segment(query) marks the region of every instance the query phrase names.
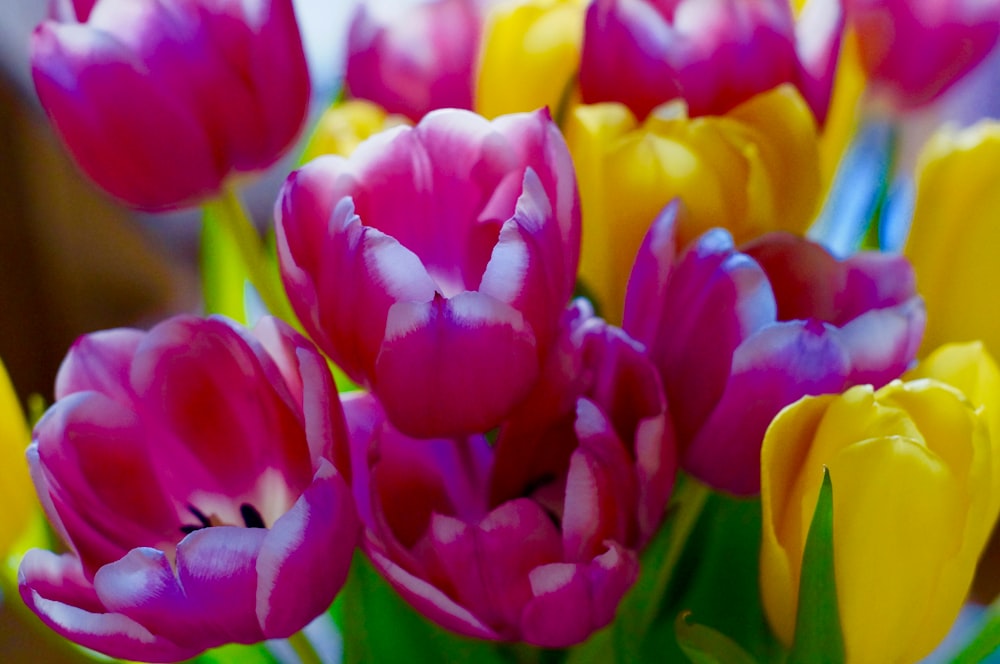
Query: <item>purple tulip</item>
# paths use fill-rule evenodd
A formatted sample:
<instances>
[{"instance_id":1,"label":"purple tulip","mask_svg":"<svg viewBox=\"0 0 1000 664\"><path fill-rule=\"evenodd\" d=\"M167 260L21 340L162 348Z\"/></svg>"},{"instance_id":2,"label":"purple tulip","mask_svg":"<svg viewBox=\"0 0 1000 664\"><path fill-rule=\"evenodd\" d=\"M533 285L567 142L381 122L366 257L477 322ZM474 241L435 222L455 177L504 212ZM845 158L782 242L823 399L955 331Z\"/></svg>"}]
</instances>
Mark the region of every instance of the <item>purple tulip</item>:
<instances>
[{"instance_id":1,"label":"purple tulip","mask_svg":"<svg viewBox=\"0 0 1000 664\"><path fill-rule=\"evenodd\" d=\"M1000 0L845 0L849 21L857 33L861 63L876 88L884 92L897 107L907 109L923 106L941 95L985 58L1000 38Z\"/></svg>"},{"instance_id":2,"label":"purple tulip","mask_svg":"<svg viewBox=\"0 0 1000 664\"><path fill-rule=\"evenodd\" d=\"M675 466L672 432L657 374L638 344L591 314L586 304L578 303L565 315L563 332L533 393L500 427L493 447L482 433L454 439L413 440L391 426L372 396L358 394L344 399L352 441L355 497L366 529L362 545L375 566L406 600L435 622L462 634L491 640L522 641L545 647L565 647L579 642L613 620L618 604L638 573L637 551L660 525L673 483Z\"/></svg>"},{"instance_id":3,"label":"purple tulip","mask_svg":"<svg viewBox=\"0 0 1000 664\"><path fill-rule=\"evenodd\" d=\"M327 609L345 580L360 526L348 485L335 467L350 469L344 417L324 358L305 340L277 319L264 319L251 334L222 319L183 317L169 319L147 333L122 329L88 335L77 341L61 367L56 386L57 401L38 424L27 455L36 487L49 519L73 553L62 555L34 549L24 557L19 573L20 595L47 625L70 640L114 657L150 661L177 661L228 642L251 643L290 636Z\"/></svg>"},{"instance_id":4,"label":"purple tulip","mask_svg":"<svg viewBox=\"0 0 1000 664\"><path fill-rule=\"evenodd\" d=\"M102 188L128 205L149 211L185 206L218 192L226 178L237 172L260 171L275 162L292 143L305 119L309 96L308 74L291 0L251 0L244 2L221 2L217 0L98 0L92 7L78 0L74 5L81 22L77 22L65 1L52 9L63 21L46 20L34 31L31 48L32 70L37 93L53 124L81 168Z\"/></svg>"},{"instance_id":5,"label":"purple tulip","mask_svg":"<svg viewBox=\"0 0 1000 664\"><path fill-rule=\"evenodd\" d=\"M474 76L487 0L434 0L404 9L381 6L378 0L369 0L358 5L349 29L345 86L352 96L376 102L389 112L405 115L415 122L432 110L450 107L472 109Z\"/></svg>"},{"instance_id":6,"label":"purple tulip","mask_svg":"<svg viewBox=\"0 0 1000 664\"><path fill-rule=\"evenodd\" d=\"M561 313L572 292L579 255L580 211L572 163L560 132L545 111L501 117L491 123L465 110L434 111L414 128L400 127L367 140L348 159L330 156L315 160L289 177L276 205L278 251L284 282L294 309L311 337L354 381L373 390L396 428L415 438L462 435L491 429L525 396L538 375L553 340Z\"/></svg>"},{"instance_id":7,"label":"purple tulip","mask_svg":"<svg viewBox=\"0 0 1000 664\"><path fill-rule=\"evenodd\" d=\"M843 13L839 0L812 0L797 23L787 0L595 0L587 9L580 73L580 87L584 102L620 101L642 119L655 107L677 97L685 99L691 116L725 113L750 98L787 82L796 85L820 122L825 121L843 28Z\"/></svg>"},{"instance_id":8,"label":"purple tulip","mask_svg":"<svg viewBox=\"0 0 1000 664\"><path fill-rule=\"evenodd\" d=\"M817 244L788 234L770 233L736 250L729 234L720 228L707 232L678 255L675 238L677 205L669 205L654 223L639 252L627 290L624 329L646 346L659 371L674 414L681 466L711 486L743 496L759 493L760 471L759 453L765 430L779 410L806 395L838 393L851 386L866 383L882 386L900 375L914 359L924 330L925 313L922 299L916 294L913 270L904 257L866 252L839 262Z\"/></svg>"}]
</instances>

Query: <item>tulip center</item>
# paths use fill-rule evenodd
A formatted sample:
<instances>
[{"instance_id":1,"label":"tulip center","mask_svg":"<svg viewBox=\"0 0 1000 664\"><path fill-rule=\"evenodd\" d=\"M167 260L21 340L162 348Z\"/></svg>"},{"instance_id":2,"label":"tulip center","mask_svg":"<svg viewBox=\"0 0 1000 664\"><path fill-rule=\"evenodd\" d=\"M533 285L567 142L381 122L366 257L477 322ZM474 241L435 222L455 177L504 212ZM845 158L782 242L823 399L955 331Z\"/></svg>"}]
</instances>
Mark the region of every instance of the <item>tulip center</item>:
<instances>
[{"instance_id":1,"label":"tulip center","mask_svg":"<svg viewBox=\"0 0 1000 664\"><path fill-rule=\"evenodd\" d=\"M187 509L197 520L198 524L186 524L179 527L182 534L186 535L201 529L214 526L233 525L239 524L228 524L215 514L208 515L193 505L188 504ZM263 518L258 510L252 504L244 503L240 505L239 511L246 528L266 528Z\"/></svg>"}]
</instances>

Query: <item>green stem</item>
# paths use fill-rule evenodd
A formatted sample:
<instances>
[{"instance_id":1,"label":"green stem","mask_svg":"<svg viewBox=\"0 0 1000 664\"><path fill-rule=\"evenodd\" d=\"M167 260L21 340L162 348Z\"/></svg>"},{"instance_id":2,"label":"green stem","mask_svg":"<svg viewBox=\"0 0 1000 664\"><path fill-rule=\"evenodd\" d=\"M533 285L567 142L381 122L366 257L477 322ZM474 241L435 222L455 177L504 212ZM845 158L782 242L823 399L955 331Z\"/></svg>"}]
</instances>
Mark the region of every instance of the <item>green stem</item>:
<instances>
[{"instance_id":1,"label":"green stem","mask_svg":"<svg viewBox=\"0 0 1000 664\"><path fill-rule=\"evenodd\" d=\"M228 186L224 188L219 196L206 202L205 207L219 222L222 228L230 237L239 254L251 283L270 313L296 326L297 322L286 297L278 282L270 272L262 240L234 189Z\"/></svg>"},{"instance_id":2,"label":"green stem","mask_svg":"<svg viewBox=\"0 0 1000 664\"><path fill-rule=\"evenodd\" d=\"M309 640L306 636L303 631L299 631L287 639L288 642L295 652L301 664L321 664L321 660Z\"/></svg>"},{"instance_id":3,"label":"green stem","mask_svg":"<svg viewBox=\"0 0 1000 664\"><path fill-rule=\"evenodd\" d=\"M675 493L676 512L667 549L658 568L658 573L655 579L652 596L659 606L666 594L678 563L686 547L690 535L698 521L707 500L711 493L709 488L690 477L686 477ZM636 633L647 634L657 616L657 611L648 611L643 614L641 629Z\"/></svg>"}]
</instances>

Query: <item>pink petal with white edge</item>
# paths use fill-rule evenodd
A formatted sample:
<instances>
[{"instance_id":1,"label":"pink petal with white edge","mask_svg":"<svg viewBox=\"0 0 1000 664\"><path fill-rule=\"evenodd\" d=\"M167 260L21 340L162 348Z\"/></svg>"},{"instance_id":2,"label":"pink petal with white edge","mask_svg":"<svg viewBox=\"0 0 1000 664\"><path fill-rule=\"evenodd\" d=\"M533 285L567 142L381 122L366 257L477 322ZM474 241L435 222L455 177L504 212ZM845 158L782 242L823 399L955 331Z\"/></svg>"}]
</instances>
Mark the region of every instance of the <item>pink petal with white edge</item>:
<instances>
[{"instance_id":1,"label":"pink petal with white edge","mask_svg":"<svg viewBox=\"0 0 1000 664\"><path fill-rule=\"evenodd\" d=\"M310 621L328 608L345 582L360 531L360 525L348 485L332 466L324 461L317 472L313 482L291 508L273 524L262 544L256 564L258 579L256 595L257 616L266 638L285 638L300 630Z\"/></svg>"},{"instance_id":2,"label":"pink petal with white edge","mask_svg":"<svg viewBox=\"0 0 1000 664\"><path fill-rule=\"evenodd\" d=\"M31 550L24 558L18 573L20 594L27 607L34 611L46 625L62 636L78 644L116 658L152 662L175 662L193 657L202 650L181 646L155 634L123 615L105 612L93 604L93 589L84 584L77 560L70 556L58 556L47 551Z\"/></svg>"},{"instance_id":3,"label":"pink petal with white edge","mask_svg":"<svg viewBox=\"0 0 1000 664\"><path fill-rule=\"evenodd\" d=\"M76 340L61 364L56 379L55 396L57 400L75 392L86 391L99 391L118 401L127 402L132 399L128 386L129 367L136 349L144 335L140 330L128 329L116 329L85 335Z\"/></svg>"},{"instance_id":4,"label":"pink petal with white edge","mask_svg":"<svg viewBox=\"0 0 1000 664\"><path fill-rule=\"evenodd\" d=\"M876 389L901 376L914 361L923 336L926 322L926 311L922 298L916 296L907 302L892 308L868 311L840 329L840 339L850 354L852 370L849 380L851 384L872 384Z\"/></svg>"},{"instance_id":5,"label":"pink petal with white edge","mask_svg":"<svg viewBox=\"0 0 1000 664\"><path fill-rule=\"evenodd\" d=\"M644 238L631 271L626 292L623 327L635 339L649 346L657 337L665 316L670 316L665 310L665 294L678 252L676 233L680 203L676 198L666 206L655 219Z\"/></svg>"},{"instance_id":6,"label":"pink petal with white edge","mask_svg":"<svg viewBox=\"0 0 1000 664\"><path fill-rule=\"evenodd\" d=\"M799 62L799 76L798 87L820 125L824 124L828 113L845 24L845 13L841 0L809 0L795 24L795 44Z\"/></svg>"},{"instance_id":7,"label":"pink petal with white edge","mask_svg":"<svg viewBox=\"0 0 1000 664\"><path fill-rule=\"evenodd\" d=\"M485 431L495 427L528 392L539 371L535 335L520 312L490 297L467 291L449 300L439 297L424 303L399 302L390 310L386 328L386 337L376 365L375 390L394 426L407 435L420 438L460 435Z\"/></svg>"}]
</instances>

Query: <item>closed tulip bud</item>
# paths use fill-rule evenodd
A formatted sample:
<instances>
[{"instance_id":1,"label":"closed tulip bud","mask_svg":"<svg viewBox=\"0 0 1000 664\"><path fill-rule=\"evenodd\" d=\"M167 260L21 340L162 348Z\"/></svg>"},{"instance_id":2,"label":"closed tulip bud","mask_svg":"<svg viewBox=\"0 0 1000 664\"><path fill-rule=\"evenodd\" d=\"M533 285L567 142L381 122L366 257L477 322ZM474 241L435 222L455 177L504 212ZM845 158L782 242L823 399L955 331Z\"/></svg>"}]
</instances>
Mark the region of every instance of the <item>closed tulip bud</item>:
<instances>
[{"instance_id":1,"label":"closed tulip bud","mask_svg":"<svg viewBox=\"0 0 1000 664\"><path fill-rule=\"evenodd\" d=\"M916 662L931 652L950 629L966 597L977 562L997 514L998 478L994 469L1000 449L990 434L985 414L950 385L925 379L904 383L897 381L875 392L870 386L856 386L843 394L804 398L782 411L768 429L761 452L763 524L761 563L761 594L770 623L785 643L792 642L804 544L826 466L833 484L833 548L838 606L848 663Z\"/></svg>"},{"instance_id":2,"label":"closed tulip bud","mask_svg":"<svg viewBox=\"0 0 1000 664\"><path fill-rule=\"evenodd\" d=\"M39 98L56 129L81 168L94 182L127 205L146 210L162 210L191 204L217 193L230 175L261 170L273 164L293 142L305 119L309 97L309 77L291 0L253 0L249 2L225 2L162 0L99 0L95 3L76 2L75 18L67 8L53 13L62 20L47 20L36 29L31 42L32 73Z\"/></svg>"}]
</instances>

